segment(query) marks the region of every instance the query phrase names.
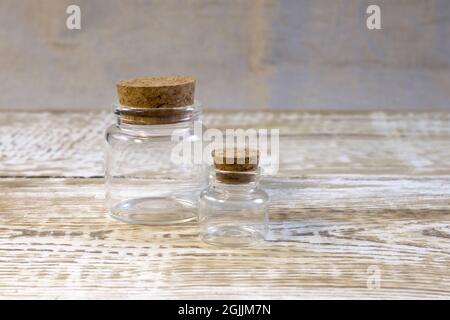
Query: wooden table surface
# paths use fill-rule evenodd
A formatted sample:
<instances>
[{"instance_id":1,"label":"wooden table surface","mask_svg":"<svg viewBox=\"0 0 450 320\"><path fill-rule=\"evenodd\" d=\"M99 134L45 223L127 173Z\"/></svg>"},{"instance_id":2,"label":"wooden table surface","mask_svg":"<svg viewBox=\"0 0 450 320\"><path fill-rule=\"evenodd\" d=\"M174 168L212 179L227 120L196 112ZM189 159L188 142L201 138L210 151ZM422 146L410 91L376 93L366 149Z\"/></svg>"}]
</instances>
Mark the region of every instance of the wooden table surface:
<instances>
[{"instance_id":1,"label":"wooden table surface","mask_svg":"<svg viewBox=\"0 0 450 320\"><path fill-rule=\"evenodd\" d=\"M264 246L248 249L227 249L208 246L199 240L196 224L160 227L128 225L107 218L104 201L103 160L103 131L114 119L107 113L36 113L2 112L0 119L0 298L191 298L195 299L244 298L450 298L450 113L438 112L417 113L411 112L290 112L206 113L205 125L216 128L237 127L279 128L281 132L281 169L277 177L268 177L264 182L272 197L270 238Z\"/></svg>"}]
</instances>

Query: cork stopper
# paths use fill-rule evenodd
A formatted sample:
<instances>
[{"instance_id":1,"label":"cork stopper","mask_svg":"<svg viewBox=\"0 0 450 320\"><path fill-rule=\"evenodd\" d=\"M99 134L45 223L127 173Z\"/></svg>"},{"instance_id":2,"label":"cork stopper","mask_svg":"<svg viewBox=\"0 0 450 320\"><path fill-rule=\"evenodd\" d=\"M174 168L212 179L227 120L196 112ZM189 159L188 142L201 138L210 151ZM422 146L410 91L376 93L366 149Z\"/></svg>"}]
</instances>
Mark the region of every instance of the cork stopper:
<instances>
[{"instance_id":1,"label":"cork stopper","mask_svg":"<svg viewBox=\"0 0 450 320\"><path fill-rule=\"evenodd\" d=\"M237 183L235 184L250 182L255 180L259 162L259 153L257 150L246 148L241 149L235 148L233 149L217 149L212 151L212 155L215 169L216 169L216 179L226 183Z\"/></svg>"},{"instance_id":2,"label":"cork stopper","mask_svg":"<svg viewBox=\"0 0 450 320\"><path fill-rule=\"evenodd\" d=\"M174 123L182 121L193 111L185 108L194 104L195 86L195 79L191 77L179 76L164 76L162 77L145 77L119 81L117 85L117 92L120 105L127 109L121 113L121 118L122 122L133 124L155 124Z\"/></svg>"}]
</instances>

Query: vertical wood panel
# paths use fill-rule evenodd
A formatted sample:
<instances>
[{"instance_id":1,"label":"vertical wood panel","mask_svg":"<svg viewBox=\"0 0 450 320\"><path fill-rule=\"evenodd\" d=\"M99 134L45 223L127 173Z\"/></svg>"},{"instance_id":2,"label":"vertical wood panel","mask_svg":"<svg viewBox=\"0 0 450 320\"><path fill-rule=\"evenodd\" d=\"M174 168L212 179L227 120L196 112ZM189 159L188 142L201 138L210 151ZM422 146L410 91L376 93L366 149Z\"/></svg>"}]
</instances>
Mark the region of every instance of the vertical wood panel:
<instances>
[{"instance_id":1,"label":"vertical wood panel","mask_svg":"<svg viewBox=\"0 0 450 320\"><path fill-rule=\"evenodd\" d=\"M0 81L2 85L0 109L106 109L115 96L114 84L118 79L151 74L191 74L198 78L198 97L208 108L255 109L267 108L350 109L449 109L450 31L450 2L443 0L376 1L382 6L382 31L368 31L365 26L366 10L370 0L285 0L229 1L195 0L187 1L165 0L122 1L118 0L79 0L82 10L82 31L70 31L65 28L66 6L73 3L68 0L2 0L0 4Z\"/></svg>"}]
</instances>

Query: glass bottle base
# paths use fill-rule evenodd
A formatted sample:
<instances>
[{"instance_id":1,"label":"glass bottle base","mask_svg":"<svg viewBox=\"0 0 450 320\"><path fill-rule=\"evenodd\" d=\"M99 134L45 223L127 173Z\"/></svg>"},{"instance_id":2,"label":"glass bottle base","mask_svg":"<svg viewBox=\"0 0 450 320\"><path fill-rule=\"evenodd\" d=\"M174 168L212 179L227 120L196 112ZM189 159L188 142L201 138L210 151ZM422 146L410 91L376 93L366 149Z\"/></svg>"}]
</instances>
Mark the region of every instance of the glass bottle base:
<instances>
[{"instance_id":1,"label":"glass bottle base","mask_svg":"<svg viewBox=\"0 0 450 320\"><path fill-rule=\"evenodd\" d=\"M184 203L180 201L176 201L171 197L148 197L144 198L140 198L127 200L118 203L110 209L109 214L111 217L122 222L133 224L156 225L167 225L184 223L197 220L197 216L194 204L187 201Z\"/></svg>"},{"instance_id":2,"label":"glass bottle base","mask_svg":"<svg viewBox=\"0 0 450 320\"><path fill-rule=\"evenodd\" d=\"M209 227L206 231L202 233L202 240L206 243L217 246L226 247L246 247L258 245L264 241L264 237L262 233L258 231L253 228L242 226L218 226L214 227Z\"/></svg>"}]
</instances>

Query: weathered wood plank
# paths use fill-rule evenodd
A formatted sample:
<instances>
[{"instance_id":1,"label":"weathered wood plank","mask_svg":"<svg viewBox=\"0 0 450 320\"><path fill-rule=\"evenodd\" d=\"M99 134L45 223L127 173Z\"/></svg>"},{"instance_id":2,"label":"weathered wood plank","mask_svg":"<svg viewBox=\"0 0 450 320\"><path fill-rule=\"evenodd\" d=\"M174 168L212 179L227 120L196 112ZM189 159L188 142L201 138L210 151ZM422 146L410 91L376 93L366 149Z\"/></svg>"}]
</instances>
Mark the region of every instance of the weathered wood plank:
<instances>
[{"instance_id":1,"label":"weathered wood plank","mask_svg":"<svg viewBox=\"0 0 450 320\"><path fill-rule=\"evenodd\" d=\"M103 131L113 119L108 113L2 113L0 117L0 297L7 298L346 298L450 298L450 212L450 113L417 113L373 112L369 113L341 112L242 112L238 113L206 113L205 122L209 127L281 128L281 170L277 176L264 178L263 185L272 197L270 239L262 247L240 250L208 247L198 239L196 225L157 227L133 226L115 222L105 216L103 181ZM373 289L373 271L380 273L380 289Z\"/></svg>"},{"instance_id":2,"label":"weathered wood plank","mask_svg":"<svg viewBox=\"0 0 450 320\"><path fill-rule=\"evenodd\" d=\"M365 179L358 177L343 177L339 179L321 176L317 177L293 179L284 197L275 195L271 207L271 240L259 248L243 249L226 249L207 246L197 238L197 225L156 227L134 226L116 222L106 217L104 205L102 179L76 179L70 178L48 179L9 178L0 180L0 297L85 298L318 298L450 298L450 262L449 191L438 187L450 183L450 176L399 180L395 178ZM371 267L379 270L381 278L380 289L368 289ZM413 190L422 190L420 195L413 195ZM408 188L398 188L399 185L415 185Z\"/></svg>"},{"instance_id":3,"label":"weathered wood plank","mask_svg":"<svg viewBox=\"0 0 450 320\"><path fill-rule=\"evenodd\" d=\"M450 113L439 112L417 113L374 112L370 113L296 112L254 112L220 113L206 113L204 121L208 127L223 128L279 128L282 136L280 143L281 162L279 176L285 176L326 173L355 174L448 174L450 170ZM114 121L110 113L6 113L0 114L0 176L72 176L93 177L103 175L103 134L107 126Z\"/></svg>"}]
</instances>

